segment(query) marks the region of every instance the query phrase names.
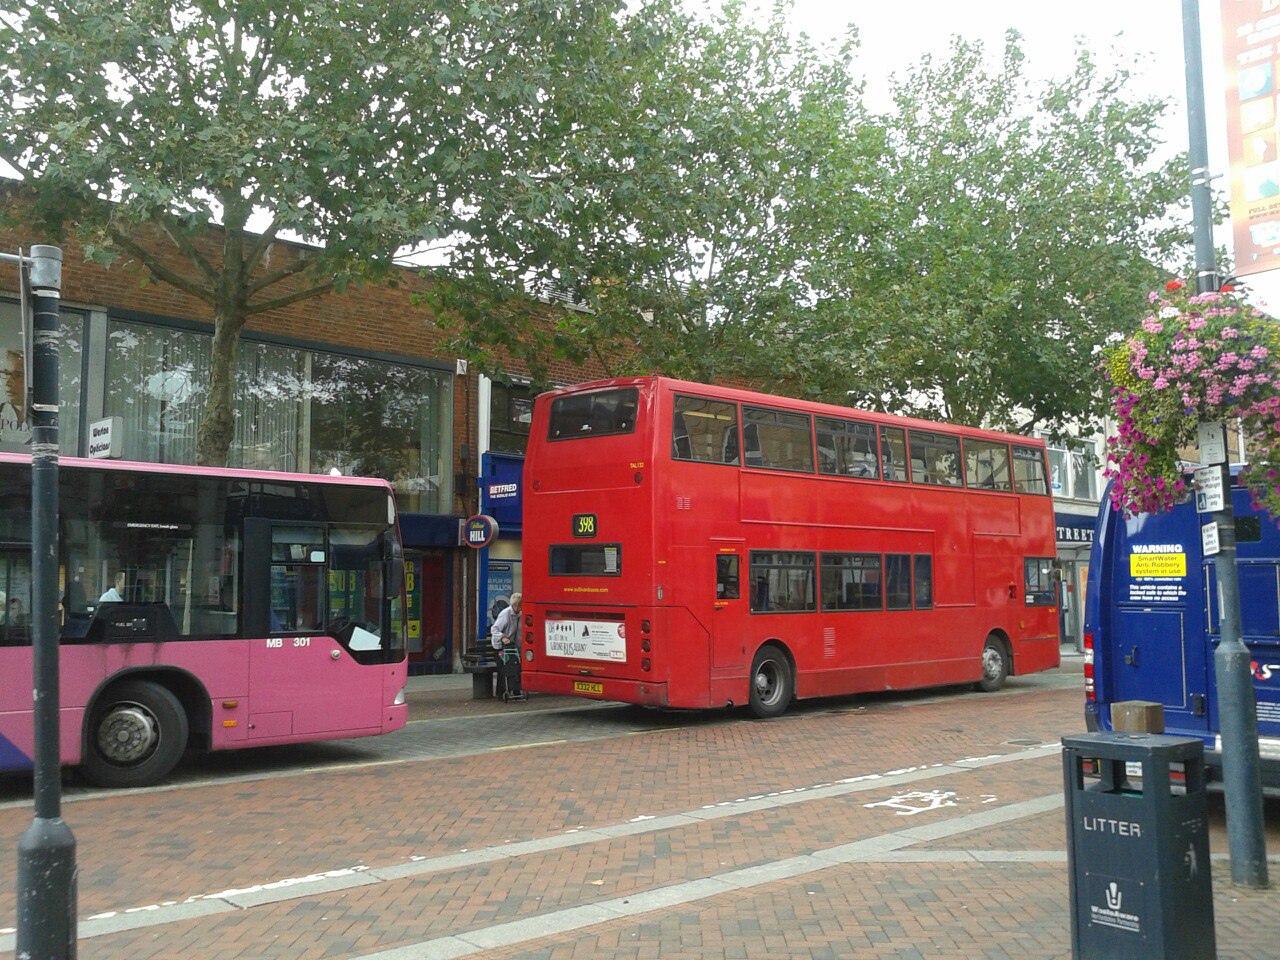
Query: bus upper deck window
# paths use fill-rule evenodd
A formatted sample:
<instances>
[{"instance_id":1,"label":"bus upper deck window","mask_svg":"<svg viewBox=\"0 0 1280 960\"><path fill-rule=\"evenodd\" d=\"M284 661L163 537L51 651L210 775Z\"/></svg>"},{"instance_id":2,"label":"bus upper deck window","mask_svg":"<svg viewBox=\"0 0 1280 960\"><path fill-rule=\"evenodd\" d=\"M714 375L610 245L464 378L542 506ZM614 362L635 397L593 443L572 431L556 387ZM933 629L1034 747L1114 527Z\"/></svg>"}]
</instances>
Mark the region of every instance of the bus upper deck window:
<instances>
[{"instance_id":1,"label":"bus upper deck window","mask_svg":"<svg viewBox=\"0 0 1280 960\"><path fill-rule=\"evenodd\" d=\"M672 459L737 465L739 458L737 405L733 403L694 397L676 396L674 403L672 440Z\"/></svg>"},{"instance_id":2,"label":"bus upper deck window","mask_svg":"<svg viewBox=\"0 0 1280 960\"><path fill-rule=\"evenodd\" d=\"M1043 451L1039 448L1014 445L1012 451L1015 490L1019 493L1044 495L1048 493Z\"/></svg>"},{"instance_id":3,"label":"bus upper deck window","mask_svg":"<svg viewBox=\"0 0 1280 960\"><path fill-rule=\"evenodd\" d=\"M638 390L634 387L561 396L552 402L548 439L559 440L631 433L635 431L638 402Z\"/></svg>"}]
</instances>

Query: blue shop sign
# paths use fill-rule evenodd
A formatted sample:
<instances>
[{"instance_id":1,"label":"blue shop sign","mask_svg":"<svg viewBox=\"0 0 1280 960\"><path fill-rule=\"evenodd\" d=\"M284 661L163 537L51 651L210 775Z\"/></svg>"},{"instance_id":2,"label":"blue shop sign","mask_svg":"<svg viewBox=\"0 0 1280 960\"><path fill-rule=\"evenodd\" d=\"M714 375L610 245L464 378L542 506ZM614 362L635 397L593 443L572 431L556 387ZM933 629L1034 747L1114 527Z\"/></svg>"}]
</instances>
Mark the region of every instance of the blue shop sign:
<instances>
[{"instance_id":1,"label":"blue shop sign","mask_svg":"<svg viewBox=\"0 0 1280 960\"><path fill-rule=\"evenodd\" d=\"M524 460L522 456L486 452L481 458L480 499L482 512L495 518L498 522L503 535L520 535L522 520L522 499L523 483L522 479Z\"/></svg>"},{"instance_id":2,"label":"blue shop sign","mask_svg":"<svg viewBox=\"0 0 1280 960\"><path fill-rule=\"evenodd\" d=\"M1056 539L1057 543L1092 544L1094 540L1095 516L1060 513L1055 513Z\"/></svg>"}]
</instances>

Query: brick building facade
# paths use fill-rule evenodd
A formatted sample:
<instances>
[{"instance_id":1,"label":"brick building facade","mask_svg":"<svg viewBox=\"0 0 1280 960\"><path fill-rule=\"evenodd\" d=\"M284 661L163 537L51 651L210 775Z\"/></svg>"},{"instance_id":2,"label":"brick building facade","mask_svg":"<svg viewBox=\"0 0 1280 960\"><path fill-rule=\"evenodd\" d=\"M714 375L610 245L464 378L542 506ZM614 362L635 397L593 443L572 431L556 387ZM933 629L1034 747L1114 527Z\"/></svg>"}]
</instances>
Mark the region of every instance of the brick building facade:
<instances>
[{"instance_id":1,"label":"brick building facade","mask_svg":"<svg viewBox=\"0 0 1280 960\"><path fill-rule=\"evenodd\" d=\"M502 469L518 471L522 422L530 396L518 384L527 372L516 362L505 364L497 381L460 368L428 311L413 301L425 283L413 270L403 270L394 284L371 284L330 293L250 316L242 337L237 363L236 434L230 461L238 466L317 473L330 471L381 476L396 485L410 573L408 627L412 669L421 673L450 671L485 624L487 559L456 545L457 521L481 507L481 472L495 469L487 454L493 436L507 458ZM122 418L126 458L188 464L194 457L194 436L207 376L213 317L209 304L171 285L152 279L142 264L122 258L108 269L86 260L81 246L71 237L63 241L64 347L62 351L63 454L85 455L87 424L104 417ZM15 275L0 273L0 449L22 453L30 436L20 409L21 347ZM144 234L138 238L184 276L195 269L166 238ZM598 370L553 360L547 365L552 381L569 383L601 375ZM49 241L28 230L0 230L0 251ZM306 248L276 241L266 269L277 269ZM222 233L213 227L199 248L216 264ZM519 554L518 523L498 552L509 560ZM294 290L292 277L270 291L274 297Z\"/></svg>"}]
</instances>

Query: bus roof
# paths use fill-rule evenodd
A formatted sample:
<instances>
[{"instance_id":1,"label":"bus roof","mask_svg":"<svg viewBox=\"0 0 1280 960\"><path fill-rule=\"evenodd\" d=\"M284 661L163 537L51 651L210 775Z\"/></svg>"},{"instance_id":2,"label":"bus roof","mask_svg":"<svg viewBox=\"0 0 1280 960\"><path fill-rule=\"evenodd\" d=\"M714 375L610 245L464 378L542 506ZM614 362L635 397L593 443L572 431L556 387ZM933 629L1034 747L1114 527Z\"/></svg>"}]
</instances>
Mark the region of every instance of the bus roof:
<instances>
[{"instance_id":1,"label":"bus roof","mask_svg":"<svg viewBox=\"0 0 1280 960\"><path fill-rule=\"evenodd\" d=\"M957 431L971 437L1043 447L1044 441L1038 438L945 422L874 412L858 408L790 398L744 389L707 384L654 375L595 380L547 391L544 395L553 396L625 386L659 385L677 392L716 397L725 400L793 410L806 413L848 418L851 414L871 422L942 432Z\"/></svg>"},{"instance_id":2,"label":"bus roof","mask_svg":"<svg viewBox=\"0 0 1280 960\"><path fill-rule=\"evenodd\" d=\"M160 464L145 462L108 459L95 459L59 456L59 465L75 468L98 468L150 473L220 477L236 479L288 481L351 486L381 487L393 492L391 484L384 479L352 476L335 476L327 474L303 474L236 468L225 468L183 465ZM31 464L31 455L0 452L0 463Z\"/></svg>"}]
</instances>

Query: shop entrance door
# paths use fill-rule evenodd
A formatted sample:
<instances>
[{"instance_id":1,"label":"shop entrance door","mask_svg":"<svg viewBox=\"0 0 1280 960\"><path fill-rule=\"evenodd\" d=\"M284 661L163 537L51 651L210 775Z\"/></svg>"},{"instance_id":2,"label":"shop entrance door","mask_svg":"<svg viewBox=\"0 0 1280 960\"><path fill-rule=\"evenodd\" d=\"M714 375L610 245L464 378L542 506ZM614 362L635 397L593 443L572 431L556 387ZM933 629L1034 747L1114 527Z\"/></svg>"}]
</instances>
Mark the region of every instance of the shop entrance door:
<instances>
[{"instance_id":1,"label":"shop entrance door","mask_svg":"<svg viewBox=\"0 0 1280 960\"><path fill-rule=\"evenodd\" d=\"M408 656L410 672L417 674L426 673L448 673L452 668L450 584L446 554L442 552L406 553L406 573Z\"/></svg>"}]
</instances>

